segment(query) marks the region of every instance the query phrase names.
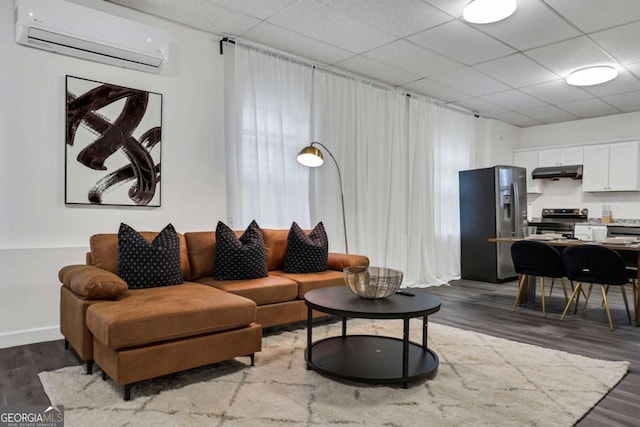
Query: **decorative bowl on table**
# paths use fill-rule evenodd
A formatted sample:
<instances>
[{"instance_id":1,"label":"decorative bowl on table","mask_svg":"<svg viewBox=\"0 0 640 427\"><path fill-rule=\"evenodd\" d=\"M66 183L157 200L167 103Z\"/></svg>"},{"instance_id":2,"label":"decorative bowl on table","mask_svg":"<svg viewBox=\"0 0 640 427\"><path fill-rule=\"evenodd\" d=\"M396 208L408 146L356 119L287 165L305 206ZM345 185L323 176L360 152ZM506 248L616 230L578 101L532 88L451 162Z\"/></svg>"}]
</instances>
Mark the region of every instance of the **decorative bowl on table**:
<instances>
[{"instance_id":1,"label":"decorative bowl on table","mask_svg":"<svg viewBox=\"0 0 640 427\"><path fill-rule=\"evenodd\" d=\"M379 299L386 298L394 294L401 286L403 277L403 273L398 270L388 268L374 267L353 266L344 268L344 279L347 286L352 293L366 299Z\"/></svg>"}]
</instances>

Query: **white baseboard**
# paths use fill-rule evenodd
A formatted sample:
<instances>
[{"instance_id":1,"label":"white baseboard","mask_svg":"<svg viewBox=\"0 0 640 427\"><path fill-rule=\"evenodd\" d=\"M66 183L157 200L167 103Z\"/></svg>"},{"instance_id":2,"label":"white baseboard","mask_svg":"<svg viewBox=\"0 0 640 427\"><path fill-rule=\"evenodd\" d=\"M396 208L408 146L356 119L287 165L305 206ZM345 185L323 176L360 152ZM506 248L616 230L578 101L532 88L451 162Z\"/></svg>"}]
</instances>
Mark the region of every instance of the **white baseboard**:
<instances>
[{"instance_id":1,"label":"white baseboard","mask_svg":"<svg viewBox=\"0 0 640 427\"><path fill-rule=\"evenodd\" d=\"M39 328L29 329L0 333L0 348L6 348L23 345L62 339L64 338L60 332L60 328L58 324L52 326Z\"/></svg>"}]
</instances>

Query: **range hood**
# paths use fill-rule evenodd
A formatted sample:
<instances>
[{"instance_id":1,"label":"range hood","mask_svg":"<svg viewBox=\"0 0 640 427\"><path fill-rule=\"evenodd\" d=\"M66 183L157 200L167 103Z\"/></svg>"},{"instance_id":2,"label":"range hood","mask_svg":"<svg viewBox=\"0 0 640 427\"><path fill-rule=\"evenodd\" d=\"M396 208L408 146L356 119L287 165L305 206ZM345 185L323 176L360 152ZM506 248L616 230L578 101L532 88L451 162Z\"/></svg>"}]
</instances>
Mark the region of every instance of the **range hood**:
<instances>
[{"instance_id":1,"label":"range hood","mask_svg":"<svg viewBox=\"0 0 640 427\"><path fill-rule=\"evenodd\" d=\"M560 166L540 167L533 170L532 175L532 179L549 179L556 180L560 178L582 179L583 165L566 165L564 166Z\"/></svg>"}]
</instances>

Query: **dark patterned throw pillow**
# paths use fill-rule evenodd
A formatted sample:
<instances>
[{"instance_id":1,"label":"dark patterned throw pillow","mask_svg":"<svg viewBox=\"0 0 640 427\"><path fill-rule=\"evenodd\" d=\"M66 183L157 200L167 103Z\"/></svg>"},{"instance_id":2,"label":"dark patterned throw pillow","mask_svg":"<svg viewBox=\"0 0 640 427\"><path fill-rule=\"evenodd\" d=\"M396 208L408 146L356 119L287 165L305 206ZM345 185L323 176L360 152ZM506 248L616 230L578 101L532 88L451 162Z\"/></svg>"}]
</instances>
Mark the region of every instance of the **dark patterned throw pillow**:
<instances>
[{"instance_id":1,"label":"dark patterned throw pillow","mask_svg":"<svg viewBox=\"0 0 640 427\"><path fill-rule=\"evenodd\" d=\"M245 231L240 238L225 224L219 221L216 230L216 250L213 274L213 278L217 280L240 280L267 277L268 273L266 263L266 255L262 231L254 219Z\"/></svg>"},{"instance_id":2,"label":"dark patterned throw pillow","mask_svg":"<svg viewBox=\"0 0 640 427\"><path fill-rule=\"evenodd\" d=\"M289 231L286 251L284 263L284 270L288 273L306 273L326 271L328 268L328 239L322 222L318 223L314 229L307 235L298 225L295 221Z\"/></svg>"},{"instance_id":3,"label":"dark patterned throw pillow","mask_svg":"<svg viewBox=\"0 0 640 427\"><path fill-rule=\"evenodd\" d=\"M183 284L183 275L180 262L180 245L178 236L173 226L169 224L156 236L152 243L148 243L136 230L121 222L118 235L118 276L126 282L130 289L138 289Z\"/></svg>"}]
</instances>

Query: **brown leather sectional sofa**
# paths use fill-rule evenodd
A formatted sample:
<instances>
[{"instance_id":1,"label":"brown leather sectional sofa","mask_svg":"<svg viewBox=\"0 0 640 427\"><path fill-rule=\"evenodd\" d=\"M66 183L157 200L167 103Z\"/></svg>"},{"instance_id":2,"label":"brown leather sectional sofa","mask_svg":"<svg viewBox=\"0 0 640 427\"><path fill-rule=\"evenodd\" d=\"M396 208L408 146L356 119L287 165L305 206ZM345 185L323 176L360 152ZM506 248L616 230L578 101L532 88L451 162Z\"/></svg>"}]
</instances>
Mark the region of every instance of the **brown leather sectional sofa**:
<instances>
[{"instance_id":1,"label":"brown leather sectional sofa","mask_svg":"<svg viewBox=\"0 0 640 427\"><path fill-rule=\"evenodd\" d=\"M305 293L310 290L330 286L344 286L343 267L370 264L366 256L329 253L329 270L317 273L291 274L283 272L288 230L262 229L269 277L246 280L219 281L212 278L215 255L215 232L195 232L180 234L181 266L185 282L180 285L130 290L118 276L118 234L100 234L92 236L86 265L67 266L60 270L61 291L60 310L61 331L66 341L87 364L87 372L91 373L94 361L102 368L104 377L109 376L119 385L125 385L125 401L130 398L131 385L135 382L240 356L250 356L253 365L254 353L261 350L262 328L306 319ZM142 232L143 237L151 242L158 233Z\"/></svg>"}]
</instances>

